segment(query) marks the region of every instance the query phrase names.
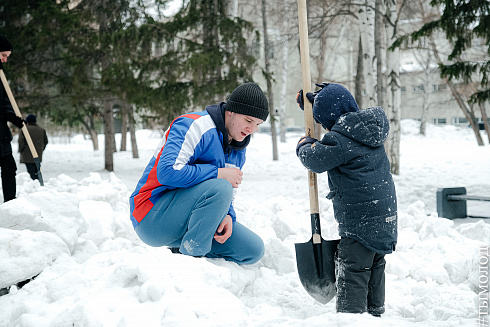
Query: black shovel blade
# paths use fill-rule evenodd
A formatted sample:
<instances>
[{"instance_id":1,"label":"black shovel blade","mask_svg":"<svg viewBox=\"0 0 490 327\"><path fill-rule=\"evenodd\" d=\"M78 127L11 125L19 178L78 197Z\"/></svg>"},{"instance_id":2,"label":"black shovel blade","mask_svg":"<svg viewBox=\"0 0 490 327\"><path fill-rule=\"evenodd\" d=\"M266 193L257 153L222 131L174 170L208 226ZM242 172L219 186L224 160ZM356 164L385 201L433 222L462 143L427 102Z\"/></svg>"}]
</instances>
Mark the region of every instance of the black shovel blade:
<instances>
[{"instance_id":1,"label":"black shovel blade","mask_svg":"<svg viewBox=\"0 0 490 327\"><path fill-rule=\"evenodd\" d=\"M44 186L43 178L41 173L40 166L40 161L38 157L34 158L33 157L35 165L37 169L37 173L36 173L41 186Z\"/></svg>"},{"instance_id":2,"label":"black shovel blade","mask_svg":"<svg viewBox=\"0 0 490 327\"><path fill-rule=\"evenodd\" d=\"M337 250L337 246L340 240L329 240L327 241L322 238L320 243L314 244L312 239L306 243L297 243L295 244L298 273L303 286L310 295L316 300L323 304L327 303L336 295L335 258L335 254Z\"/></svg>"}]
</instances>

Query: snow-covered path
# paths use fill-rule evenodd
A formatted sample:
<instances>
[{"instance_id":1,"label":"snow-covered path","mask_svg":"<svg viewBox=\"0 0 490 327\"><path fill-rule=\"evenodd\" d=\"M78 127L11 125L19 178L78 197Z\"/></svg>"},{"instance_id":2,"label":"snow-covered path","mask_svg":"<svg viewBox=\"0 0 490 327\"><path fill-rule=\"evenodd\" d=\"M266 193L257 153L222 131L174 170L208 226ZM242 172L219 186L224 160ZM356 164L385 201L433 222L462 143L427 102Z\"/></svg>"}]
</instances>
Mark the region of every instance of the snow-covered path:
<instances>
[{"instance_id":1,"label":"snow-covered path","mask_svg":"<svg viewBox=\"0 0 490 327\"><path fill-rule=\"evenodd\" d=\"M0 206L0 289L41 273L21 289L12 288L10 294L0 297L0 326L90 326L326 326L476 326L478 317L479 267L480 250L490 246L490 221L475 219L447 220L436 216L435 191L440 187L466 186L470 193L490 196L490 147L477 147L470 130L430 126L426 139L416 134L416 124L411 121L403 121L401 175L395 177L399 207L399 242L395 253L387 256L386 314L380 319L368 315L336 314L334 300L324 306L311 299L297 277L294 244L310 239L307 173L293 153L299 135L289 135L286 143L279 143L279 161L272 161L270 135L257 133L250 144L244 175L235 203L238 219L261 236L266 244L266 254L259 263L246 267L224 261L175 255L165 248L150 248L139 241L131 227L128 216L128 198L160 138L159 132L138 131L140 159L132 159L130 151L115 154L115 173L103 172L103 151L92 151L90 142L77 135L70 143L49 143L43 164L44 188L31 180L19 164L18 199ZM337 237L331 204L324 196L328 193L326 175L319 175L319 190L323 235L325 239ZM490 203L469 205L469 213L490 216Z\"/></svg>"}]
</instances>

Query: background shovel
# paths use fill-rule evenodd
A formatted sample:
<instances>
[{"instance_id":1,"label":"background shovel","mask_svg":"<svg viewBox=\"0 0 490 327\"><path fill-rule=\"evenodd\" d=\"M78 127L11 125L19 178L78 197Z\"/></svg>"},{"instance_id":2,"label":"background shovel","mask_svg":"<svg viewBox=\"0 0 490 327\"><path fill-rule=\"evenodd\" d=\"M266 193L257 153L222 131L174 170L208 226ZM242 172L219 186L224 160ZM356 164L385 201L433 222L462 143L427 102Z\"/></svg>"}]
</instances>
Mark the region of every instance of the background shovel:
<instances>
[{"instance_id":1,"label":"background shovel","mask_svg":"<svg viewBox=\"0 0 490 327\"><path fill-rule=\"evenodd\" d=\"M311 218L312 237L308 243L295 243L297 265L298 273L302 284L308 293L315 299L324 304L330 301L336 295L335 276L335 264L334 260L335 254L339 240L335 240L325 241L321 236L318 196L317 177L315 173L308 171L309 183L310 212ZM306 0L298 0L298 9L302 74L304 111L306 134L314 138L314 123L312 111L312 105L306 98L306 94L311 91L311 82L309 56L308 33L307 23Z\"/></svg>"},{"instance_id":2,"label":"background shovel","mask_svg":"<svg viewBox=\"0 0 490 327\"><path fill-rule=\"evenodd\" d=\"M42 175L40 169L40 161L38 155L31 138L27 128L25 124L23 124L22 131L25 137L33 157L33 159L37 169L37 175L41 186L44 186ZM2 81L4 87L8 95L9 99L14 111L17 116L22 117L22 116L9 86L5 75L2 68L0 63L0 77Z\"/></svg>"}]
</instances>

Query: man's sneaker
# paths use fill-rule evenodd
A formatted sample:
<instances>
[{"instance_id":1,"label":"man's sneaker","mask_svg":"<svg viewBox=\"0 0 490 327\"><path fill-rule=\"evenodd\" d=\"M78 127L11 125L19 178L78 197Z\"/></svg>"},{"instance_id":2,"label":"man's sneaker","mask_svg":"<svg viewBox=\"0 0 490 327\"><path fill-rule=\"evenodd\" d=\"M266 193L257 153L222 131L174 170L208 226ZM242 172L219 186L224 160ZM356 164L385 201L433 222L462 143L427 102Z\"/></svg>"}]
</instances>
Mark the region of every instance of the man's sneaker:
<instances>
[{"instance_id":1,"label":"man's sneaker","mask_svg":"<svg viewBox=\"0 0 490 327\"><path fill-rule=\"evenodd\" d=\"M174 254L181 254L178 247L169 247L170 251ZM192 256L195 258L201 258L205 256L203 256Z\"/></svg>"},{"instance_id":2,"label":"man's sneaker","mask_svg":"<svg viewBox=\"0 0 490 327\"><path fill-rule=\"evenodd\" d=\"M177 247L169 247L170 251L175 254L180 254L179 248Z\"/></svg>"}]
</instances>

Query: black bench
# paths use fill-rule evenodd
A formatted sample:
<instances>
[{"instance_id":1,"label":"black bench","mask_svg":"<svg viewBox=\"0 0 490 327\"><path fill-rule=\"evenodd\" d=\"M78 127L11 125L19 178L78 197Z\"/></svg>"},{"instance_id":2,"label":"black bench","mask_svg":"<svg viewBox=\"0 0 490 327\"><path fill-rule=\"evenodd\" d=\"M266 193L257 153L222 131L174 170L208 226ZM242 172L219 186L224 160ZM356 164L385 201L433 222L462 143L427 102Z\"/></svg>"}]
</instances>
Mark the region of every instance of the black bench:
<instances>
[{"instance_id":1,"label":"black bench","mask_svg":"<svg viewBox=\"0 0 490 327\"><path fill-rule=\"evenodd\" d=\"M466 195L466 188L462 187L457 187L455 188L442 188L438 189L436 194L437 204L437 210L438 216L450 219L471 217L476 218L490 218L490 217L485 217L467 216L467 201L490 201L490 197L484 196Z\"/></svg>"}]
</instances>

